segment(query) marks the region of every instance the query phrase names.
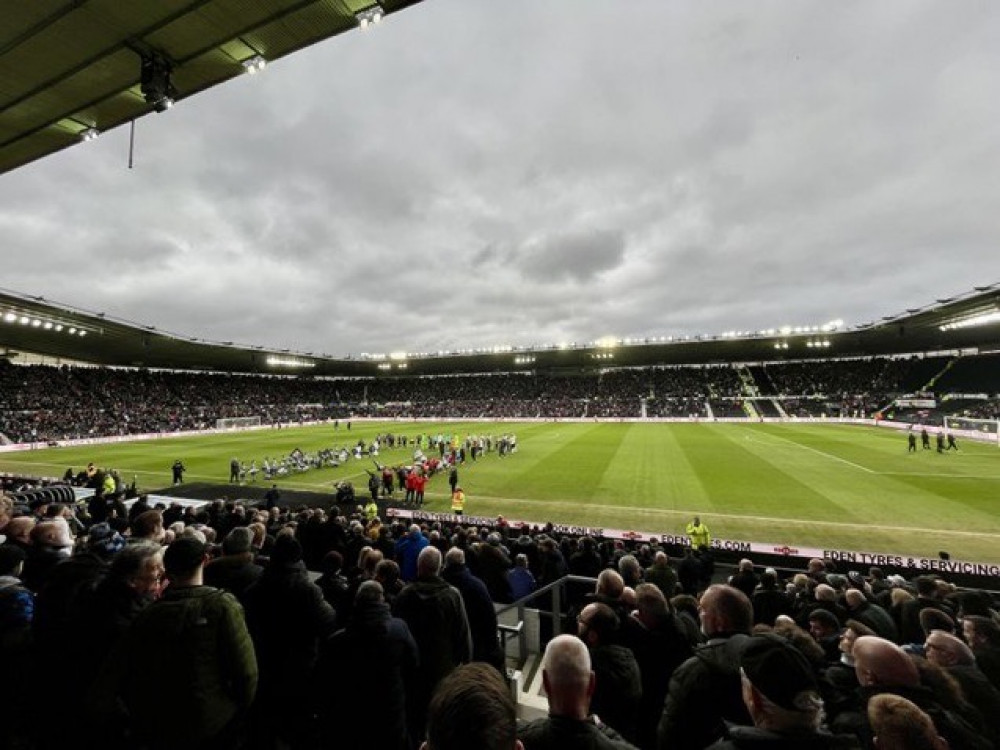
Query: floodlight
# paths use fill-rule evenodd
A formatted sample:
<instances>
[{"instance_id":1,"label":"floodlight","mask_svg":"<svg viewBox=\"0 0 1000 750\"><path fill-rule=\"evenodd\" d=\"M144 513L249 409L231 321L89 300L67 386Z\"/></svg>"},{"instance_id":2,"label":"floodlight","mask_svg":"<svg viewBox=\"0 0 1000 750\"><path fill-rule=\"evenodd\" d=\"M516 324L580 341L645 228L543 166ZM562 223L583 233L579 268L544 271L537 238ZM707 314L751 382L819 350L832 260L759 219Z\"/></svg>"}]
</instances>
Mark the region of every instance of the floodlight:
<instances>
[{"instance_id":1,"label":"floodlight","mask_svg":"<svg viewBox=\"0 0 1000 750\"><path fill-rule=\"evenodd\" d=\"M370 25L380 23L383 17L384 13L380 5L377 4L358 11L355 15L359 25L363 30L367 29Z\"/></svg>"},{"instance_id":2,"label":"floodlight","mask_svg":"<svg viewBox=\"0 0 1000 750\"><path fill-rule=\"evenodd\" d=\"M83 142L94 140L100 136L100 131L95 128L91 127L80 132L79 136Z\"/></svg>"},{"instance_id":3,"label":"floodlight","mask_svg":"<svg viewBox=\"0 0 1000 750\"><path fill-rule=\"evenodd\" d=\"M266 59L258 54L241 62L242 65L248 74L253 75L261 71L266 67L267 63Z\"/></svg>"},{"instance_id":4,"label":"floodlight","mask_svg":"<svg viewBox=\"0 0 1000 750\"><path fill-rule=\"evenodd\" d=\"M4 321L10 323L17 321L17 315L12 312L7 312L4 316Z\"/></svg>"}]
</instances>

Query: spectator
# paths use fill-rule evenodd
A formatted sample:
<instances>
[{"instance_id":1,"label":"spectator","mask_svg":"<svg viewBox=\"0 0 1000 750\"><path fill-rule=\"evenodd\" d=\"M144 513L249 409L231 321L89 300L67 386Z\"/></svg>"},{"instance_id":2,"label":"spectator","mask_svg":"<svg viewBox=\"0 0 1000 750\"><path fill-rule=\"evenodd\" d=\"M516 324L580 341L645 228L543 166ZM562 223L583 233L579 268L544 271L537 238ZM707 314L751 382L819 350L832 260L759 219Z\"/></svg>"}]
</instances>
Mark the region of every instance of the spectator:
<instances>
[{"instance_id":1,"label":"spectator","mask_svg":"<svg viewBox=\"0 0 1000 750\"><path fill-rule=\"evenodd\" d=\"M439 682L457 666L470 661L472 654L472 641L468 619L461 593L440 577L442 559L440 551L431 546L425 546L417 560L416 580L406 585L395 601L394 613L407 623L419 649L420 665L414 685L413 698L408 704L410 734L416 740L423 734L430 697Z\"/></svg>"},{"instance_id":2,"label":"spectator","mask_svg":"<svg viewBox=\"0 0 1000 750\"><path fill-rule=\"evenodd\" d=\"M645 570L644 577L647 582L655 584L661 591L665 598L669 599L677 593L678 577L670 563L668 554L660 550L655 553L652 565Z\"/></svg>"},{"instance_id":3,"label":"spectator","mask_svg":"<svg viewBox=\"0 0 1000 750\"><path fill-rule=\"evenodd\" d=\"M451 547L445 556L445 565L441 577L461 594L468 621L472 642L472 660L491 664L500 674L504 674L504 655L498 640L498 624L495 606L483 581L472 574L465 562L465 553L461 548Z\"/></svg>"},{"instance_id":4,"label":"spectator","mask_svg":"<svg viewBox=\"0 0 1000 750\"><path fill-rule=\"evenodd\" d=\"M518 736L525 750L562 750L566 748L583 748L587 750L636 750L613 729L602 722L599 717L591 715L589 709L596 679L591 667L590 656L586 645L573 635L561 635L552 639L547 645L543 659L543 682L549 710L548 716L519 725Z\"/></svg>"},{"instance_id":5,"label":"spectator","mask_svg":"<svg viewBox=\"0 0 1000 750\"><path fill-rule=\"evenodd\" d=\"M406 719L406 707L418 664L418 648L404 620L392 616L384 599L381 585L375 581L365 581L359 586L352 609L353 614L345 629L340 630L323 642L314 675L312 695L319 720L319 733L323 746L355 750L374 748L389 750L407 750L409 746Z\"/></svg>"},{"instance_id":6,"label":"spectator","mask_svg":"<svg viewBox=\"0 0 1000 750\"><path fill-rule=\"evenodd\" d=\"M632 651L620 643L622 624L613 609L603 602L594 602L584 607L578 618L578 637L587 645L595 678L595 686L591 698L590 713L595 714L630 742L637 743L640 701L642 697L642 682L638 663Z\"/></svg>"},{"instance_id":7,"label":"spectator","mask_svg":"<svg viewBox=\"0 0 1000 750\"><path fill-rule=\"evenodd\" d=\"M163 557L170 584L161 598L141 613L106 663L89 698L91 712L103 717L119 698L127 708L136 746L167 750L179 748L226 750L239 746L245 716L257 688L257 667L252 643L243 620L242 609L233 595L202 585L203 567L207 559L206 546L193 538L175 540Z\"/></svg>"},{"instance_id":8,"label":"spectator","mask_svg":"<svg viewBox=\"0 0 1000 750\"><path fill-rule=\"evenodd\" d=\"M222 556L212 560L205 566L204 576L206 585L228 590L244 604L247 590L258 581L264 571L263 567L255 563L252 545L254 532L245 526L237 526L228 532L222 542Z\"/></svg>"},{"instance_id":9,"label":"spectator","mask_svg":"<svg viewBox=\"0 0 1000 750\"><path fill-rule=\"evenodd\" d=\"M479 750L522 750L523 746L517 738L516 713L517 708L509 690L496 671L483 664L474 663L460 666L441 681L432 698L428 711L427 738L419 750L466 750L472 748Z\"/></svg>"},{"instance_id":10,"label":"spectator","mask_svg":"<svg viewBox=\"0 0 1000 750\"><path fill-rule=\"evenodd\" d=\"M836 737L820 730L823 704L814 672L806 658L793 646L781 637L773 635L758 635L751 638L740 657L743 701L753 721L753 727L728 725L726 738L710 746L714 750L736 750L740 748L786 748L800 750L819 748L861 748L851 737Z\"/></svg>"},{"instance_id":11,"label":"spectator","mask_svg":"<svg viewBox=\"0 0 1000 750\"><path fill-rule=\"evenodd\" d=\"M699 607L701 628L709 640L675 671L671 680L658 731L659 747L663 750L700 750L723 736L725 722L749 724L751 719L743 703L739 669L741 653L749 641L752 622L752 608L749 600L741 591L725 585L713 585L703 593Z\"/></svg>"},{"instance_id":12,"label":"spectator","mask_svg":"<svg viewBox=\"0 0 1000 750\"><path fill-rule=\"evenodd\" d=\"M949 745L939 734L931 718L915 704L905 698L889 693L875 695L869 702L867 712L869 721L872 728L874 747L895 750L949 750Z\"/></svg>"},{"instance_id":13,"label":"spectator","mask_svg":"<svg viewBox=\"0 0 1000 750\"><path fill-rule=\"evenodd\" d=\"M294 744L309 729L309 678L318 656L319 643L335 631L336 614L323 597L322 592L310 579L302 560L303 551L300 543L291 533L283 532L277 537L268 566L258 580L245 594L247 623L253 640L260 672L260 682L253 718L255 744L266 743L277 737Z\"/></svg>"},{"instance_id":14,"label":"spectator","mask_svg":"<svg viewBox=\"0 0 1000 750\"><path fill-rule=\"evenodd\" d=\"M520 553L515 556L514 567L508 571L508 579L512 601L518 601L535 591L537 587L537 582L529 567L527 554Z\"/></svg>"}]
</instances>

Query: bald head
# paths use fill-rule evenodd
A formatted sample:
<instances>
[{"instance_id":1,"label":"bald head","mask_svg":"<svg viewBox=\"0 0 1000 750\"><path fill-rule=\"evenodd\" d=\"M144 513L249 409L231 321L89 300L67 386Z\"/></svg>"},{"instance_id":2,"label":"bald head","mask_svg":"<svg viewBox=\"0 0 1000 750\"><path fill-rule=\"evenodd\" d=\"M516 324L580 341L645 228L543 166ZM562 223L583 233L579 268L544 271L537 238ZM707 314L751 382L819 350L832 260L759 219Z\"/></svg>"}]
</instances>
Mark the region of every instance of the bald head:
<instances>
[{"instance_id":1,"label":"bald head","mask_svg":"<svg viewBox=\"0 0 1000 750\"><path fill-rule=\"evenodd\" d=\"M917 687L920 682L918 670L908 655L897 645L885 639L875 636L863 636L856 640L852 650L855 661L856 674L861 685Z\"/></svg>"},{"instance_id":2,"label":"bald head","mask_svg":"<svg viewBox=\"0 0 1000 750\"><path fill-rule=\"evenodd\" d=\"M926 657L929 661L942 667L946 667L958 665L973 665L975 661L974 654L967 644L953 634L940 630L932 630L928 635L925 642L925 649Z\"/></svg>"}]
</instances>

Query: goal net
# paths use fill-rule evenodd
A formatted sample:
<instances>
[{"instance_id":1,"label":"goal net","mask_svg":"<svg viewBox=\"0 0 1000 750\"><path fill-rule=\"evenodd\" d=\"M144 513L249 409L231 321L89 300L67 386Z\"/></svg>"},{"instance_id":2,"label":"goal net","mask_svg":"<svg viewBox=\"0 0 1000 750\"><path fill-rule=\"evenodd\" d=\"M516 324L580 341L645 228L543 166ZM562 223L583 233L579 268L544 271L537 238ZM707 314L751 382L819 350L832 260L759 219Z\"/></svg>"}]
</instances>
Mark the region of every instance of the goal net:
<instances>
[{"instance_id":1,"label":"goal net","mask_svg":"<svg viewBox=\"0 0 1000 750\"><path fill-rule=\"evenodd\" d=\"M946 430L960 436L970 439L1000 444L1000 420L992 419L983 419L953 416L944 416L944 426Z\"/></svg>"},{"instance_id":2,"label":"goal net","mask_svg":"<svg viewBox=\"0 0 1000 750\"><path fill-rule=\"evenodd\" d=\"M252 416L250 417L243 417L221 418L216 420L216 428L229 430L238 429L242 429L252 427L257 427L261 425L261 416Z\"/></svg>"}]
</instances>

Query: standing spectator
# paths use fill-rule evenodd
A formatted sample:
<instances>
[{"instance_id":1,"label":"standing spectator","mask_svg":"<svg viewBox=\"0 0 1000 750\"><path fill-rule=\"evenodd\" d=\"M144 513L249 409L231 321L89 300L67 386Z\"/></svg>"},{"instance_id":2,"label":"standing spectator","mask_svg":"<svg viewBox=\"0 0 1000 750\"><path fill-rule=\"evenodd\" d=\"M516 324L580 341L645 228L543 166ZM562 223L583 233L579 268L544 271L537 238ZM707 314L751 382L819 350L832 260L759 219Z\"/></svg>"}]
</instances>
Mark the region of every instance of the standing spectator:
<instances>
[{"instance_id":1,"label":"standing spectator","mask_svg":"<svg viewBox=\"0 0 1000 750\"><path fill-rule=\"evenodd\" d=\"M431 701L427 726L427 737L420 750L521 750L522 746L516 735L516 719L517 707L509 690L496 672L481 664L461 665L442 680Z\"/></svg>"},{"instance_id":2,"label":"standing spectator","mask_svg":"<svg viewBox=\"0 0 1000 750\"><path fill-rule=\"evenodd\" d=\"M601 602L595 602L584 607L577 620L578 636L588 647L595 679L595 687L591 697L590 712L597 715L630 742L637 743L640 701L642 697L642 683L639 666L632 651L619 642L622 628L618 617L611 607Z\"/></svg>"},{"instance_id":3,"label":"standing spectator","mask_svg":"<svg viewBox=\"0 0 1000 750\"><path fill-rule=\"evenodd\" d=\"M507 575L511 594L511 601L518 601L535 591L537 587L537 582L529 567L527 555L519 552L515 557L514 567L509 570Z\"/></svg>"},{"instance_id":4,"label":"standing spectator","mask_svg":"<svg viewBox=\"0 0 1000 750\"><path fill-rule=\"evenodd\" d=\"M359 586L352 609L353 615L346 627L329 637L322 645L314 675L312 692L319 721L319 733L324 747L336 747L345 750L363 750L368 747L389 750L407 750L409 746L406 722L406 705L418 665L418 649L409 628L403 620L392 616L384 599L381 585L375 581L365 581Z\"/></svg>"},{"instance_id":5,"label":"standing spectator","mask_svg":"<svg viewBox=\"0 0 1000 750\"><path fill-rule=\"evenodd\" d=\"M257 582L246 591L245 597L248 626L253 639L260 671L260 684L253 719L255 724L254 739L258 742L269 742L276 736L294 744L308 728L309 706L309 677L317 659L319 643L334 631L336 615L317 585L311 581L302 560L302 545L288 531L278 534L267 566Z\"/></svg>"},{"instance_id":6,"label":"standing spectator","mask_svg":"<svg viewBox=\"0 0 1000 750\"><path fill-rule=\"evenodd\" d=\"M472 643L472 660L484 662L493 666L502 674L504 670L504 655L499 643L496 609L485 585L481 579L472 574L465 562L465 552L457 547L452 547L446 552L444 569L441 576L445 581L457 589L461 595L468 620Z\"/></svg>"},{"instance_id":7,"label":"standing spectator","mask_svg":"<svg viewBox=\"0 0 1000 750\"><path fill-rule=\"evenodd\" d=\"M589 750L636 750L620 734L590 713L591 697L595 687L595 675L591 668L590 655L586 646L579 638L571 635L560 635L548 642L543 659L543 683L548 703L548 716L525 723L518 728L518 736L525 750L562 750L566 748L585 748Z\"/></svg>"},{"instance_id":8,"label":"standing spectator","mask_svg":"<svg viewBox=\"0 0 1000 750\"><path fill-rule=\"evenodd\" d=\"M660 589L653 583L642 583L636 589L636 610L626 619L623 630L623 641L633 652L641 673L642 695L639 707L639 740L637 744L645 748L655 748L657 727L673 673L693 652L677 617Z\"/></svg>"},{"instance_id":9,"label":"standing spectator","mask_svg":"<svg viewBox=\"0 0 1000 750\"><path fill-rule=\"evenodd\" d=\"M778 588L776 571L769 568L761 574L760 581L751 598L754 614L754 623L773 626L777 617L781 615L792 615L792 601L785 591Z\"/></svg>"},{"instance_id":10,"label":"standing spectator","mask_svg":"<svg viewBox=\"0 0 1000 750\"><path fill-rule=\"evenodd\" d=\"M752 623L752 608L749 600L741 591L725 585L713 585L705 591L699 604L700 627L709 640L673 673L658 730L659 748L663 750L700 750L723 735L725 721L749 725L750 717L742 700L742 688L740 678L740 657L749 640Z\"/></svg>"},{"instance_id":11,"label":"standing spectator","mask_svg":"<svg viewBox=\"0 0 1000 750\"><path fill-rule=\"evenodd\" d=\"M89 697L91 709L100 718L120 699L126 706L134 735L134 746L160 750L187 748L194 750L225 750L238 747L243 721L256 691L257 667L252 643L243 618L242 608L231 594L203 585L203 567L208 555L205 543L186 536L168 546L163 562L170 582L162 597L143 611L107 660Z\"/></svg>"},{"instance_id":12,"label":"standing spectator","mask_svg":"<svg viewBox=\"0 0 1000 750\"><path fill-rule=\"evenodd\" d=\"M652 565L645 570L645 580L657 586L668 600L677 593L678 576L670 563L669 555L661 550L655 553Z\"/></svg>"},{"instance_id":13,"label":"standing spectator","mask_svg":"<svg viewBox=\"0 0 1000 750\"><path fill-rule=\"evenodd\" d=\"M236 526L226 535L222 543L222 556L212 560L205 566L204 576L206 585L229 590L244 604L247 590L258 580L264 572L264 568L254 562L253 539L253 531L244 526Z\"/></svg>"},{"instance_id":14,"label":"standing spectator","mask_svg":"<svg viewBox=\"0 0 1000 750\"><path fill-rule=\"evenodd\" d=\"M743 592L748 598L752 598L755 590L760 581L754 570L754 566L751 560L744 558L739 561L737 572L729 578L729 584Z\"/></svg>"},{"instance_id":15,"label":"standing spectator","mask_svg":"<svg viewBox=\"0 0 1000 750\"><path fill-rule=\"evenodd\" d=\"M429 545L428 537L424 536L419 525L411 524L408 533L397 541L395 549L396 559L400 566L402 580L409 583L417 578L417 562L421 551Z\"/></svg>"},{"instance_id":16,"label":"standing spectator","mask_svg":"<svg viewBox=\"0 0 1000 750\"><path fill-rule=\"evenodd\" d=\"M418 556L416 580L406 585L395 601L394 613L407 623L418 646L420 657L420 667L415 681L412 701L408 702L410 736L417 740L423 734L430 697L440 680L460 664L470 661L472 654L472 641L468 619L461 593L440 577L442 559L440 551L432 546L425 546Z\"/></svg>"}]
</instances>

